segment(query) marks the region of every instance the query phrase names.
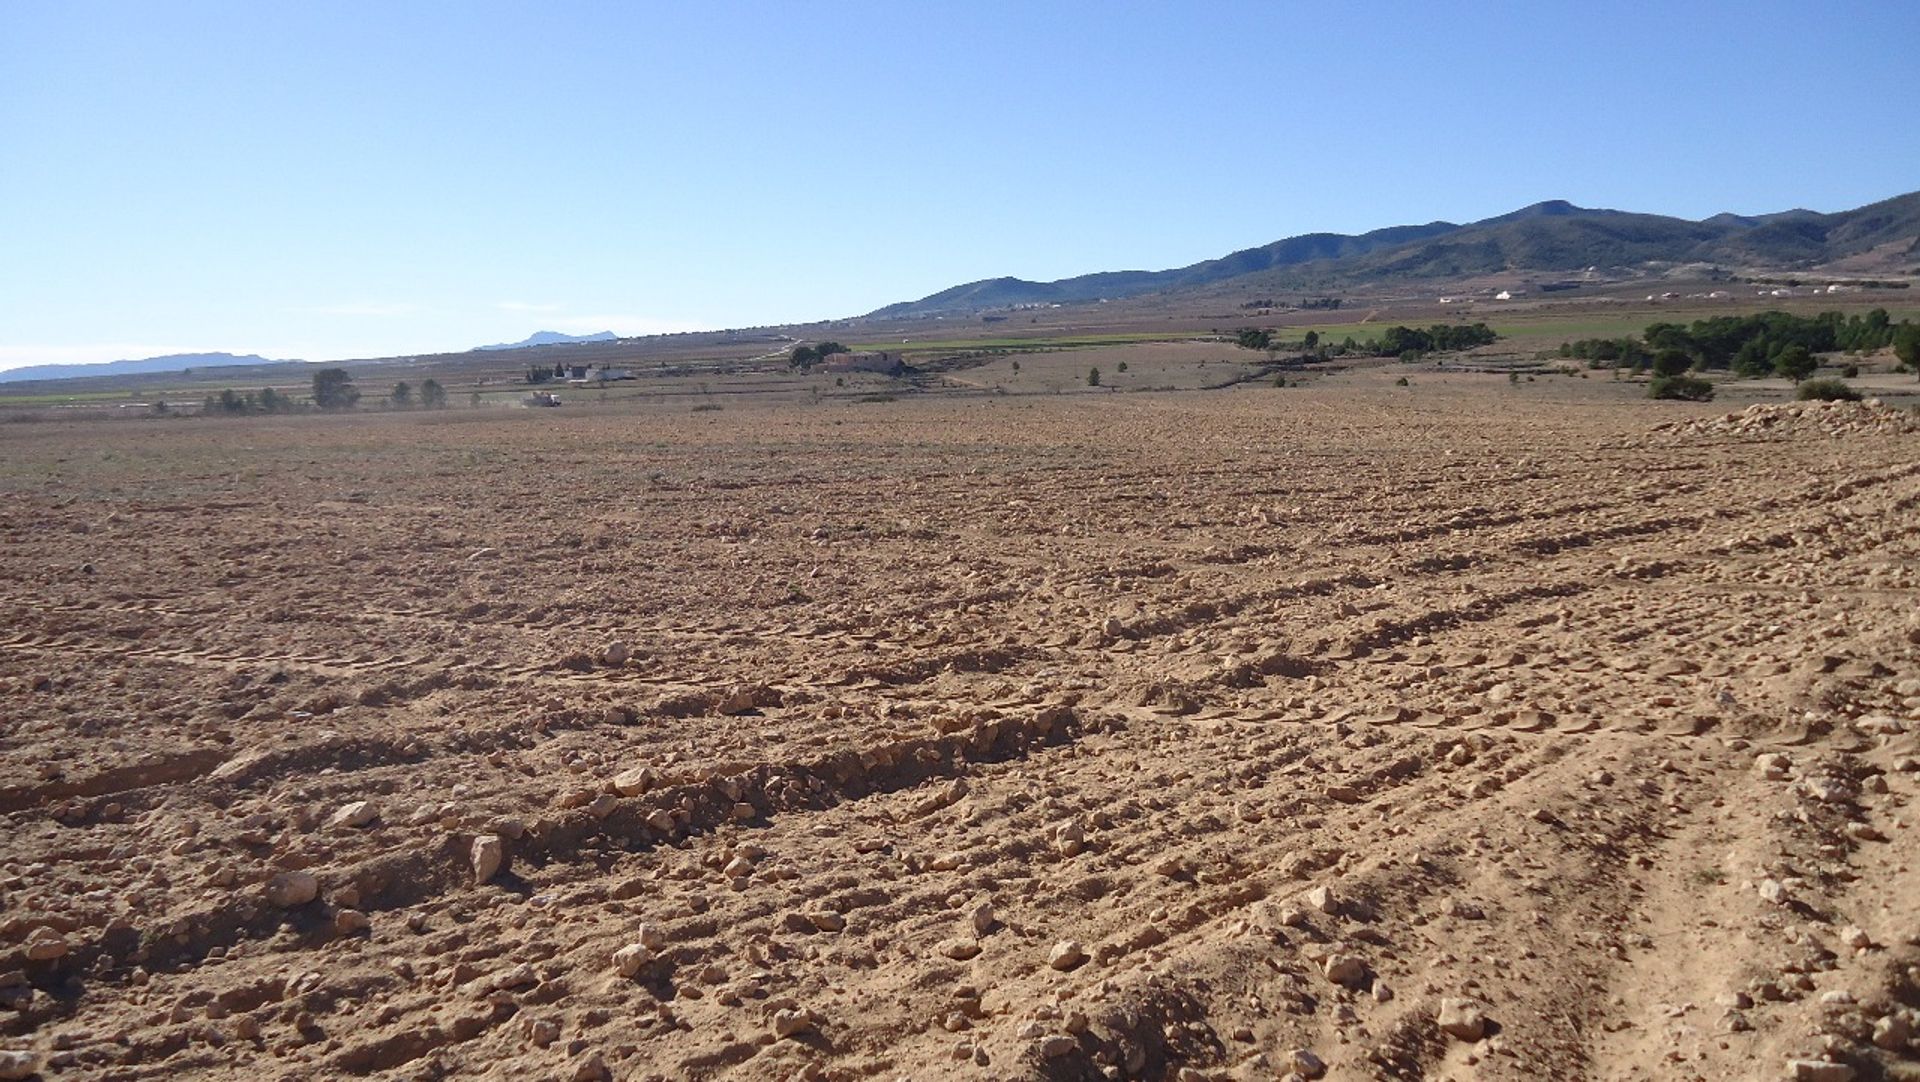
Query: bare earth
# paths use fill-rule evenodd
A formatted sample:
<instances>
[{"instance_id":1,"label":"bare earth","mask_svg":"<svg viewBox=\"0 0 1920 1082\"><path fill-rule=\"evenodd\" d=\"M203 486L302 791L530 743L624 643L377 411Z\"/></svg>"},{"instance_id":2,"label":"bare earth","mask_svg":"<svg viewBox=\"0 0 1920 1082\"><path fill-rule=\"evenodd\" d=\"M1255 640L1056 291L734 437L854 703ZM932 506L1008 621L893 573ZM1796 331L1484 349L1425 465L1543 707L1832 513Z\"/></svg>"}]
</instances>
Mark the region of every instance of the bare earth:
<instances>
[{"instance_id":1,"label":"bare earth","mask_svg":"<svg viewBox=\"0 0 1920 1082\"><path fill-rule=\"evenodd\" d=\"M783 406L13 424L0 431L0 1048L0 1077L114 1078L1285 1078L1582 1079L1914 1078L1920 897L1913 801L1920 776L1920 439L1906 414L1855 407L1727 422L1728 407L1652 404L1579 380L1546 389L1470 380L1426 387L1354 386Z\"/></svg>"}]
</instances>

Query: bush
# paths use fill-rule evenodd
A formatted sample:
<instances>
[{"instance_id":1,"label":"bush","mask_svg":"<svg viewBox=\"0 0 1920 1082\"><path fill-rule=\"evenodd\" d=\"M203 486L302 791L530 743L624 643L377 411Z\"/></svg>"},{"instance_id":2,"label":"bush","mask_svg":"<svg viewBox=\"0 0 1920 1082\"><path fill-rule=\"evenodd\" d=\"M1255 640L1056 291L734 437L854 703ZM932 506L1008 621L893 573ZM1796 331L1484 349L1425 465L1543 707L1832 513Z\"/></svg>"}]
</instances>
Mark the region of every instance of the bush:
<instances>
[{"instance_id":1,"label":"bush","mask_svg":"<svg viewBox=\"0 0 1920 1082\"><path fill-rule=\"evenodd\" d=\"M1087 377L1087 385L1091 387L1097 387L1101 385L1101 374L1098 367L1092 367Z\"/></svg>"},{"instance_id":2,"label":"bush","mask_svg":"<svg viewBox=\"0 0 1920 1082\"><path fill-rule=\"evenodd\" d=\"M1806 381L1799 386L1796 398L1803 401L1860 401L1863 395L1839 379L1817 379Z\"/></svg>"},{"instance_id":3,"label":"bush","mask_svg":"<svg viewBox=\"0 0 1920 1082\"><path fill-rule=\"evenodd\" d=\"M1663 376L1652 379L1649 384L1649 398L1694 401L1711 401L1716 390L1708 380L1687 376Z\"/></svg>"},{"instance_id":4,"label":"bush","mask_svg":"<svg viewBox=\"0 0 1920 1082\"><path fill-rule=\"evenodd\" d=\"M1860 371L1858 364L1847 364L1842 371L1842 377L1848 379L1858 378Z\"/></svg>"}]
</instances>

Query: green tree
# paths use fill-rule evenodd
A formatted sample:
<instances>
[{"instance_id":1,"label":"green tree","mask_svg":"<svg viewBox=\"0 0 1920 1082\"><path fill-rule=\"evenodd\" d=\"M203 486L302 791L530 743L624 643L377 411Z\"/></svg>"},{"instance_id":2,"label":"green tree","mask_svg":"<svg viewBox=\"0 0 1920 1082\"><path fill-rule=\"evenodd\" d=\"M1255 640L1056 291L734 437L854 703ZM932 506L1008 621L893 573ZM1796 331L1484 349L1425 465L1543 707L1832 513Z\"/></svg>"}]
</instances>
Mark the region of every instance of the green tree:
<instances>
[{"instance_id":1,"label":"green tree","mask_svg":"<svg viewBox=\"0 0 1920 1082\"><path fill-rule=\"evenodd\" d=\"M1653 357L1652 368L1655 377L1669 378L1683 375L1692 366L1692 360L1684 351L1671 348L1665 348L1658 351Z\"/></svg>"},{"instance_id":2,"label":"green tree","mask_svg":"<svg viewBox=\"0 0 1920 1082\"><path fill-rule=\"evenodd\" d=\"M390 395L390 399L395 408L406 409L411 408L413 404L413 389L407 381L400 381L395 386Z\"/></svg>"},{"instance_id":3,"label":"green tree","mask_svg":"<svg viewBox=\"0 0 1920 1082\"><path fill-rule=\"evenodd\" d=\"M1892 345L1896 356L1902 364L1911 369L1920 370L1920 324L1904 322L1893 332Z\"/></svg>"},{"instance_id":4,"label":"green tree","mask_svg":"<svg viewBox=\"0 0 1920 1082\"><path fill-rule=\"evenodd\" d=\"M447 404L447 394L444 388L437 380L430 378L424 381L420 389L420 396L421 404L424 408L433 409L445 408Z\"/></svg>"},{"instance_id":5,"label":"green tree","mask_svg":"<svg viewBox=\"0 0 1920 1082\"><path fill-rule=\"evenodd\" d=\"M271 387L261 389L258 399L260 411L267 413L282 413L292 411L292 401Z\"/></svg>"},{"instance_id":6,"label":"green tree","mask_svg":"<svg viewBox=\"0 0 1920 1082\"><path fill-rule=\"evenodd\" d=\"M804 372L808 370L820 359L820 355L816 349L809 346L801 345L793 348L789 356L789 366Z\"/></svg>"},{"instance_id":7,"label":"green tree","mask_svg":"<svg viewBox=\"0 0 1920 1082\"><path fill-rule=\"evenodd\" d=\"M352 384L351 376L341 368L325 368L314 372L312 379L314 405L322 410L333 411L351 409L358 401L360 393Z\"/></svg>"},{"instance_id":8,"label":"green tree","mask_svg":"<svg viewBox=\"0 0 1920 1082\"><path fill-rule=\"evenodd\" d=\"M1774 358L1773 367L1775 373L1792 380L1796 384L1810 376L1817 370L1818 362L1805 347L1797 344L1787 346Z\"/></svg>"},{"instance_id":9,"label":"green tree","mask_svg":"<svg viewBox=\"0 0 1920 1082\"><path fill-rule=\"evenodd\" d=\"M1305 350L1312 351L1316 349L1319 343L1320 337L1317 331L1309 330L1304 337L1303 343Z\"/></svg>"},{"instance_id":10,"label":"green tree","mask_svg":"<svg viewBox=\"0 0 1920 1082\"><path fill-rule=\"evenodd\" d=\"M1087 385L1091 387L1097 387L1101 385L1101 375L1099 367L1095 366L1090 369L1087 378Z\"/></svg>"}]
</instances>

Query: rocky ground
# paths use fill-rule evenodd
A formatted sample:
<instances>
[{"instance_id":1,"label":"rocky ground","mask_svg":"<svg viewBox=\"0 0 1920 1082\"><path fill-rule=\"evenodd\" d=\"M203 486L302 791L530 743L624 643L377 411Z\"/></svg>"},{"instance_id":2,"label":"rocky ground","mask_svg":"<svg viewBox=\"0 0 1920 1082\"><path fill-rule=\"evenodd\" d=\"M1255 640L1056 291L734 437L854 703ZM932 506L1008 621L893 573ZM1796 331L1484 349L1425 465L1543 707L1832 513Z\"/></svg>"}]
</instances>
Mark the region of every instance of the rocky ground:
<instances>
[{"instance_id":1,"label":"rocky ground","mask_svg":"<svg viewBox=\"0 0 1920 1082\"><path fill-rule=\"evenodd\" d=\"M0 433L0 1048L0 1078L993 1078L1917 1079L1920 894L1913 799L1920 782L1920 456L1905 417L1728 411L1470 379L1442 385L740 408L701 413L454 412L380 417L15 424Z\"/></svg>"}]
</instances>

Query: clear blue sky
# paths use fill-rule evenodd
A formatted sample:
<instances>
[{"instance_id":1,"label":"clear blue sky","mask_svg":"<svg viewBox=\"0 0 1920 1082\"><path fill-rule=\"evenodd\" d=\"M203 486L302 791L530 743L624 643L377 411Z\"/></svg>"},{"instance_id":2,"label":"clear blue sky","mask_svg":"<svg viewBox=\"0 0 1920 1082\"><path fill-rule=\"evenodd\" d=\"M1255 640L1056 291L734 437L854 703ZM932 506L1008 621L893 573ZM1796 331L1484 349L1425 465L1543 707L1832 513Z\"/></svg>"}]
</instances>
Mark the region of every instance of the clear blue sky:
<instances>
[{"instance_id":1,"label":"clear blue sky","mask_svg":"<svg viewBox=\"0 0 1920 1082\"><path fill-rule=\"evenodd\" d=\"M1847 3L966 3L201 3L0 0L0 366L217 349L319 359L460 348L546 329L620 332L752 325L849 315L974 279L1175 266L1298 233L1494 215L1546 198L1695 217L1723 211L1839 210L1920 188L1920 3Z\"/></svg>"}]
</instances>

